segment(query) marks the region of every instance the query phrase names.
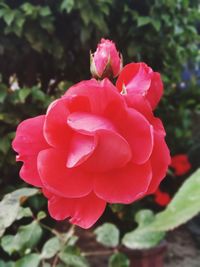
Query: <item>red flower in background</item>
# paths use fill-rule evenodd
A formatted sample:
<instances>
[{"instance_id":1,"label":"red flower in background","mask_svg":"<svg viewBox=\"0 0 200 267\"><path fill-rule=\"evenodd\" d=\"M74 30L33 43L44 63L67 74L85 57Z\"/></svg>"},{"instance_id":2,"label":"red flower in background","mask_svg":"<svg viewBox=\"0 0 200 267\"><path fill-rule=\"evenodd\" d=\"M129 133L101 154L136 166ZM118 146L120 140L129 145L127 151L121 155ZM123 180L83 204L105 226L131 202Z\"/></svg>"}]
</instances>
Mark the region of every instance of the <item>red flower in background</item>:
<instances>
[{"instance_id":1,"label":"red flower in background","mask_svg":"<svg viewBox=\"0 0 200 267\"><path fill-rule=\"evenodd\" d=\"M155 197L155 201L158 205L163 206L164 206L168 205L171 200L171 198L169 194L164 192L160 191L160 189L157 189L157 190L154 195Z\"/></svg>"},{"instance_id":2,"label":"red flower in background","mask_svg":"<svg viewBox=\"0 0 200 267\"><path fill-rule=\"evenodd\" d=\"M130 84L127 94L119 94L119 81L117 84L118 90L107 78L100 82L94 79L83 81L71 87L63 97L53 102L49 107L46 114L24 121L18 126L13 145L14 150L18 153L17 160L24 161L20 173L21 178L28 183L41 188L48 199L48 208L52 217L58 220L70 218L70 222L78 225L84 228L88 228L94 224L103 212L107 203L121 203L128 204L148 194L154 193L161 181L165 177L170 161L169 151L165 141L165 131L161 121L153 115L152 109L149 104L153 94L155 93L156 104L160 97L157 93L160 89L152 82L149 91L150 97L146 98L144 94L139 94ZM145 76L140 76L140 82L133 71L132 85L134 85L134 78L143 91Z\"/></svg>"},{"instance_id":3,"label":"red flower in background","mask_svg":"<svg viewBox=\"0 0 200 267\"><path fill-rule=\"evenodd\" d=\"M122 58L118 51L117 50L115 45L112 41L105 39L102 38L100 43L98 45L97 49L94 54L91 54L91 72L93 76L93 77L102 79L106 77L110 78L118 76L123 66Z\"/></svg>"},{"instance_id":4,"label":"red flower in background","mask_svg":"<svg viewBox=\"0 0 200 267\"><path fill-rule=\"evenodd\" d=\"M185 174L191 169L191 165L189 161L188 156L185 154L179 154L174 156L173 156L171 161L171 165L170 165L174 170L175 171L175 175L180 176Z\"/></svg>"}]
</instances>

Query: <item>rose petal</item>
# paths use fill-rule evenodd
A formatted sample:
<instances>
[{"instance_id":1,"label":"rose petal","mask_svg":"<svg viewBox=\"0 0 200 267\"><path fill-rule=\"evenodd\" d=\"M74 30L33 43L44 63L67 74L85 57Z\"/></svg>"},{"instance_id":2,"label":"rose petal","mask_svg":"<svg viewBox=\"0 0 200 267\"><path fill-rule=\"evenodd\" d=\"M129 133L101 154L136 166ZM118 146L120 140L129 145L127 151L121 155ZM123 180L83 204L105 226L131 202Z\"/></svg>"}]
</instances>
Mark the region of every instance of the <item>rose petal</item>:
<instances>
[{"instance_id":1,"label":"rose petal","mask_svg":"<svg viewBox=\"0 0 200 267\"><path fill-rule=\"evenodd\" d=\"M116 129L112 123L107 119L101 116L95 115L90 113L78 112L74 112L69 115L67 119L67 124L74 130L80 133L88 135L94 135L95 132L99 130L106 130L115 132L117 130Z\"/></svg>"},{"instance_id":2,"label":"rose petal","mask_svg":"<svg viewBox=\"0 0 200 267\"><path fill-rule=\"evenodd\" d=\"M145 163L149 158L152 152L153 146L153 128L142 114L135 110L131 108L127 108L127 115L124 119L124 120L121 124L121 131L122 135L127 141L131 148L132 154L132 159L134 163L141 164Z\"/></svg>"},{"instance_id":3,"label":"rose petal","mask_svg":"<svg viewBox=\"0 0 200 267\"><path fill-rule=\"evenodd\" d=\"M131 158L131 150L126 140L121 136L120 136L111 122L105 118L95 115L87 113L80 112L76 112L69 115L67 121L69 126L73 129L80 133L90 135L94 135L97 140L97 146L94 152L91 156L85 163L83 166L88 170L97 172L98 171L107 171L113 168L119 168L124 166Z\"/></svg>"},{"instance_id":4,"label":"rose petal","mask_svg":"<svg viewBox=\"0 0 200 267\"><path fill-rule=\"evenodd\" d=\"M148 101L141 95L124 94L123 96L128 106L134 109L135 109L143 115L144 115L146 119L147 119L150 123L153 117L153 114L152 109Z\"/></svg>"},{"instance_id":5,"label":"rose petal","mask_svg":"<svg viewBox=\"0 0 200 267\"><path fill-rule=\"evenodd\" d=\"M128 94L136 94L145 95L147 92L149 88L151 83L151 79L152 69L148 67L145 63L130 63L125 66L121 72L117 80L116 85L118 89L121 92L123 90L124 85Z\"/></svg>"},{"instance_id":6,"label":"rose petal","mask_svg":"<svg viewBox=\"0 0 200 267\"><path fill-rule=\"evenodd\" d=\"M155 131L159 131L160 133L161 134L166 135L164 127L161 120L158 118L154 117L154 115L152 111L152 109L149 103L145 98L140 95L134 95L134 98L133 95L123 95L125 99L128 106L135 109L145 116L145 117L153 127Z\"/></svg>"},{"instance_id":7,"label":"rose petal","mask_svg":"<svg viewBox=\"0 0 200 267\"><path fill-rule=\"evenodd\" d=\"M21 122L17 128L16 135L12 143L12 146L15 151L21 155L32 155L36 154L43 149L46 149L48 146L43 135L43 127L44 123L45 115L41 115L34 118L28 119Z\"/></svg>"},{"instance_id":8,"label":"rose petal","mask_svg":"<svg viewBox=\"0 0 200 267\"><path fill-rule=\"evenodd\" d=\"M90 79L92 80L83 81L75 85L68 89L64 96L65 97L76 95L87 97L89 100L92 114L105 116L106 114L106 110L115 103L116 108L115 113L116 116L122 112L120 111L123 111L125 106L125 102L122 96L118 93L117 89L108 79L104 79L104 80L100 82L95 80L96 79Z\"/></svg>"},{"instance_id":9,"label":"rose petal","mask_svg":"<svg viewBox=\"0 0 200 267\"><path fill-rule=\"evenodd\" d=\"M154 132L154 146L150 160L151 161L152 171L152 179L148 190L148 194L154 193L158 187L160 183L166 175L167 170L170 163L171 162L170 153L164 138L163 134L160 134L156 132Z\"/></svg>"},{"instance_id":10,"label":"rose petal","mask_svg":"<svg viewBox=\"0 0 200 267\"><path fill-rule=\"evenodd\" d=\"M126 165L131 159L132 155L130 147L126 140L121 136L115 132L112 132L104 130L99 130L96 134L97 142L97 146L93 153L87 161L82 165L86 170L96 172L103 172L111 170L116 168L120 168Z\"/></svg>"},{"instance_id":11,"label":"rose petal","mask_svg":"<svg viewBox=\"0 0 200 267\"><path fill-rule=\"evenodd\" d=\"M32 155L34 156L24 156L22 160L22 158L19 160L23 161L23 166L22 166L19 174L22 179L26 182L34 186L38 187L42 187L43 185L40 178L37 167L37 155Z\"/></svg>"},{"instance_id":12,"label":"rose petal","mask_svg":"<svg viewBox=\"0 0 200 267\"><path fill-rule=\"evenodd\" d=\"M65 150L53 149L48 149L40 152L38 156L38 168L41 179L45 187L50 191L62 197L81 197L86 195L90 193L92 189L92 175L84 172L76 168L67 168L66 164L67 160L67 153Z\"/></svg>"},{"instance_id":13,"label":"rose petal","mask_svg":"<svg viewBox=\"0 0 200 267\"><path fill-rule=\"evenodd\" d=\"M63 220L70 217L70 222L79 226L85 229L89 228L97 221L104 211L106 206L106 202L103 200L97 197L94 193L90 193L90 194L84 197L80 198L72 198L74 199L55 197L57 196L50 198L50 199L48 203L48 209L50 214L54 219L59 220Z\"/></svg>"},{"instance_id":14,"label":"rose petal","mask_svg":"<svg viewBox=\"0 0 200 267\"><path fill-rule=\"evenodd\" d=\"M76 132L71 140L71 141L68 152L67 167L70 168L77 166L81 164L88 159L93 152L96 146L95 138L91 136L82 135L77 133Z\"/></svg>"},{"instance_id":15,"label":"rose petal","mask_svg":"<svg viewBox=\"0 0 200 267\"><path fill-rule=\"evenodd\" d=\"M150 87L147 93L146 98L149 102L153 110L154 109L155 109L161 98L163 93L163 84L159 73L155 72L152 74L152 78Z\"/></svg>"},{"instance_id":16,"label":"rose petal","mask_svg":"<svg viewBox=\"0 0 200 267\"><path fill-rule=\"evenodd\" d=\"M150 183L152 175L151 168L149 162L142 165L137 165L133 163L130 163L123 168L104 173L97 175L94 182L94 191L98 197L99 197L110 203L122 203L126 204L130 203L143 196L146 192Z\"/></svg>"},{"instance_id":17,"label":"rose petal","mask_svg":"<svg viewBox=\"0 0 200 267\"><path fill-rule=\"evenodd\" d=\"M15 138L12 143L12 146L15 151L19 153L17 157L17 161L23 161L23 165L20 171L20 176L23 180L32 185L40 187L43 186L37 169L37 156L40 151L49 147L44 138L43 133L43 127L45 116L43 115L37 117L25 120L21 122L17 129Z\"/></svg>"},{"instance_id":18,"label":"rose petal","mask_svg":"<svg viewBox=\"0 0 200 267\"><path fill-rule=\"evenodd\" d=\"M66 122L67 121L67 117L69 114L68 104L68 100L66 99L59 99L55 101L49 106L49 107L47 111L46 117L44 125L44 135L47 141L51 146L56 147L60 147L67 146L69 142L69 140L71 136L71 130L68 126Z\"/></svg>"}]
</instances>

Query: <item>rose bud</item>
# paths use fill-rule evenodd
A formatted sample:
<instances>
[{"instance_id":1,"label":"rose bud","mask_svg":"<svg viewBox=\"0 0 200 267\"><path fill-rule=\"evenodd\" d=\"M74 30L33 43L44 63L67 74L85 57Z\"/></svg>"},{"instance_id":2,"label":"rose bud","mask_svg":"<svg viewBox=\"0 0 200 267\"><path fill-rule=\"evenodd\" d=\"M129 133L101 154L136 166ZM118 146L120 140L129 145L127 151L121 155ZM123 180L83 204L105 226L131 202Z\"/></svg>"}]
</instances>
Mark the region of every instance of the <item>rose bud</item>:
<instances>
[{"instance_id":1,"label":"rose bud","mask_svg":"<svg viewBox=\"0 0 200 267\"><path fill-rule=\"evenodd\" d=\"M102 38L100 43L98 45L97 49L95 53L90 55L90 69L92 76L98 79L109 78L114 78L118 76L123 66L123 62L122 57L117 50L115 44L111 41L107 39Z\"/></svg>"}]
</instances>

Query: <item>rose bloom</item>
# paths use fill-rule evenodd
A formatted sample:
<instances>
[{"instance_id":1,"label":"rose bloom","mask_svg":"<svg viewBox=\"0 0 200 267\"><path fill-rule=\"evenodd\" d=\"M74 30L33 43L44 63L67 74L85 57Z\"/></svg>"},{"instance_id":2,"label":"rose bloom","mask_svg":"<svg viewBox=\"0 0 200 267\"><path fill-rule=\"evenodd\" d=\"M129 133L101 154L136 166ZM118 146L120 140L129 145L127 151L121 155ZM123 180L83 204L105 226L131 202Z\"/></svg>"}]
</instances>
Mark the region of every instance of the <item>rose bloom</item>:
<instances>
[{"instance_id":1,"label":"rose bloom","mask_svg":"<svg viewBox=\"0 0 200 267\"><path fill-rule=\"evenodd\" d=\"M115 44L111 41L107 39L102 38L100 43L98 45L97 49L95 53L90 55L91 65L90 69L93 76L93 77L98 78L102 78L109 77L107 78L117 77L119 74L122 68L123 64L121 55L119 53L116 48Z\"/></svg>"},{"instance_id":2,"label":"rose bloom","mask_svg":"<svg viewBox=\"0 0 200 267\"><path fill-rule=\"evenodd\" d=\"M13 148L18 153L17 160L24 162L20 172L21 178L28 183L41 188L48 199L48 209L51 216L57 220L63 220L70 217L70 222L84 228L90 228L103 213L107 203L120 203L129 204L148 194L154 193L161 181L165 176L170 160L169 150L165 142L165 131L161 121L153 115L151 104L159 101L153 95L153 90L150 85L151 90L145 86L145 90L149 91L148 99L138 92L134 93L135 87L126 90L126 94L120 93L120 87L116 88L107 78L100 82L92 79L87 81L83 81L71 87L64 96L52 103L49 107L46 114L23 121L17 128L16 136L13 142ZM138 78L133 71L132 83ZM150 81L152 85L154 81L153 74ZM143 90L143 84L141 80L141 90ZM117 85L122 78L120 76Z\"/></svg>"},{"instance_id":3,"label":"rose bloom","mask_svg":"<svg viewBox=\"0 0 200 267\"><path fill-rule=\"evenodd\" d=\"M171 198L169 194L165 192L160 191L160 189L157 189L154 195L155 195L155 202L159 205L164 207L169 204L169 203L171 200Z\"/></svg>"},{"instance_id":4,"label":"rose bloom","mask_svg":"<svg viewBox=\"0 0 200 267\"><path fill-rule=\"evenodd\" d=\"M170 166L174 169L175 173L175 175L180 176L185 174L191 169L191 165L189 161L188 156L185 154L178 154L174 156L173 156L171 161L171 165Z\"/></svg>"}]
</instances>

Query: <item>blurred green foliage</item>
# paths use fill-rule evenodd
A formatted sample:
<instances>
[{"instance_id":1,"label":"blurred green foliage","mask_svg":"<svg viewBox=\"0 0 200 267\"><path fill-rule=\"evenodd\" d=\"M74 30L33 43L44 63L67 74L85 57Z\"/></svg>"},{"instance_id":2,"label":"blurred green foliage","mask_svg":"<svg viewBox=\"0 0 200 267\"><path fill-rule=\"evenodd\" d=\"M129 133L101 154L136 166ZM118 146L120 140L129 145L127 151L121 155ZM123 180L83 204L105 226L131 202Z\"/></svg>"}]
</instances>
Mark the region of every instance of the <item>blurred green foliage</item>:
<instances>
[{"instance_id":1,"label":"blurred green foliage","mask_svg":"<svg viewBox=\"0 0 200 267\"><path fill-rule=\"evenodd\" d=\"M50 0L42 1L28 1L0 0L0 70L3 74L4 81L8 81L9 75L16 73L22 85L35 85L37 78L41 80L43 89L47 89L47 85L50 79L76 81L89 78L89 60L88 56L90 49L94 50L101 37L108 37L116 42L119 49L123 55L125 62L133 60L144 61L163 74L167 85L180 81L180 73L183 63L197 55L198 51L199 36L195 27L199 16L198 0L146 0L142 1L138 0L133 1L127 0L123 1L119 0L64 0L54 1Z\"/></svg>"}]
</instances>

